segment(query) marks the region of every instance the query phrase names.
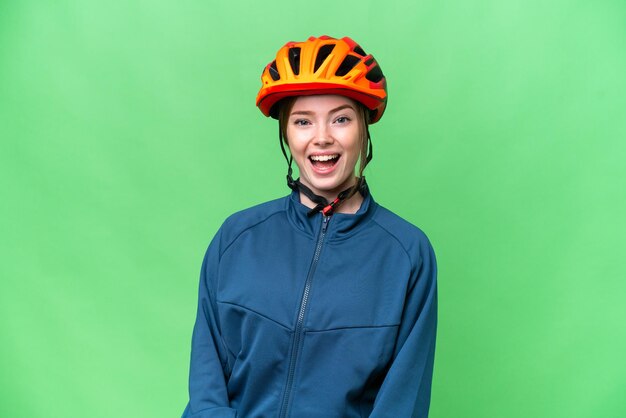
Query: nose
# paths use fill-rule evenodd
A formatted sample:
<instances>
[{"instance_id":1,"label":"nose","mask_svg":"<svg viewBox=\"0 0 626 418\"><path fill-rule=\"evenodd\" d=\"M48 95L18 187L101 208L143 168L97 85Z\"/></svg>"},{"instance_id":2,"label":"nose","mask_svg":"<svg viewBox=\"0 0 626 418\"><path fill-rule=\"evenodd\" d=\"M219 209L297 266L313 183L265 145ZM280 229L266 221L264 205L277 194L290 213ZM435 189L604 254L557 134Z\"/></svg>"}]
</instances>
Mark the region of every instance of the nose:
<instances>
[{"instance_id":1,"label":"nose","mask_svg":"<svg viewBox=\"0 0 626 418\"><path fill-rule=\"evenodd\" d=\"M313 141L316 145L321 146L329 145L333 143L334 139L330 130L325 124L319 124L315 132L315 137L314 135Z\"/></svg>"}]
</instances>

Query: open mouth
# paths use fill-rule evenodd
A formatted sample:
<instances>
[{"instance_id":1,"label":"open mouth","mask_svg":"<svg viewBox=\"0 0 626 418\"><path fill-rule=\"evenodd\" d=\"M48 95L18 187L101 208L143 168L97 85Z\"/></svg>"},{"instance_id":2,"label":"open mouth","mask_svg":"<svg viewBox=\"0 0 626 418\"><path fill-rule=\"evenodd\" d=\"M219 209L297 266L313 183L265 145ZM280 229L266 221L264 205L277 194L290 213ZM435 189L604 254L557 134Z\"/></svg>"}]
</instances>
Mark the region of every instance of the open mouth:
<instances>
[{"instance_id":1,"label":"open mouth","mask_svg":"<svg viewBox=\"0 0 626 418\"><path fill-rule=\"evenodd\" d=\"M309 156L309 159L314 168L320 171L328 171L333 169L341 157L340 154L330 154L326 155L313 155Z\"/></svg>"}]
</instances>

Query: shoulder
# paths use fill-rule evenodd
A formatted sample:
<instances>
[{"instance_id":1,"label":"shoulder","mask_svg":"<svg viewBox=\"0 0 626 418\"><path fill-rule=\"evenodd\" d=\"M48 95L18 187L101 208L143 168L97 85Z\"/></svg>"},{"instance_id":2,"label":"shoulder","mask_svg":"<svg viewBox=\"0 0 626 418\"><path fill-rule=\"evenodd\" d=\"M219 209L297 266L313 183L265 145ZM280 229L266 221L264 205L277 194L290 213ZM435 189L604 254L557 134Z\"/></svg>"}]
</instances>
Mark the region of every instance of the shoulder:
<instances>
[{"instance_id":1,"label":"shoulder","mask_svg":"<svg viewBox=\"0 0 626 418\"><path fill-rule=\"evenodd\" d=\"M392 238L396 240L399 244L407 253L414 263L418 258L430 257L433 252L431 243L426 234L418 227L379 204L372 220Z\"/></svg>"},{"instance_id":2,"label":"shoulder","mask_svg":"<svg viewBox=\"0 0 626 418\"><path fill-rule=\"evenodd\" d=\"M222 248L229 245L240 235L247 230L261 223L278 214L285 212L287 196L259 204L254 206L237 212L231 215L225 220L220 229L219 233L221 237Z\"/></svg>"}]
</instances>

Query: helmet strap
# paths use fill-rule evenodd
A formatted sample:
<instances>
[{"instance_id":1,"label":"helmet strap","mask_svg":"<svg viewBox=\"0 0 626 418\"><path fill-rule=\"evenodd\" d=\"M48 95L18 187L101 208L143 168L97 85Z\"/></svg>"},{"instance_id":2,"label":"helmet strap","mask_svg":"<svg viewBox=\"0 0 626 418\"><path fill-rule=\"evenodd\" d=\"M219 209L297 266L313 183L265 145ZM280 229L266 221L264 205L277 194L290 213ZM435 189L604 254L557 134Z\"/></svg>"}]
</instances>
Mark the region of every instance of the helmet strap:
<instances>
[{"instance_id":1,"label":"helmet strap","mask_svg":"<svg viewBox=\"0 0 626 418\"><path fill-rule=\"evenodd\" d=\"M369 129L369 125L366 124L366 128L368 147L368 153L366 158L366 162L363 168L365 168L367 165L372 159L373 155L373 148L370 134Z\"/></svg>"}]
</instances>

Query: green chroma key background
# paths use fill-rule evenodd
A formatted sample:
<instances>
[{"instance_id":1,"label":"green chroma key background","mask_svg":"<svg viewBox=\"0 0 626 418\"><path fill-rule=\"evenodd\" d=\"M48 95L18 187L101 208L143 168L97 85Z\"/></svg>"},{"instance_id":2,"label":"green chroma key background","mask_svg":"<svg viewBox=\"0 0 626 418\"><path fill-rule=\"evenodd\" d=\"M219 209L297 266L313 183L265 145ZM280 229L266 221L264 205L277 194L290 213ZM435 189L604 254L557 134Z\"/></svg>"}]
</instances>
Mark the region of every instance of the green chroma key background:
<instances>
[{"instance_id":1,"label":"green chroma key background","mask_svg":"<svg viewBox=\"0 0 626 418\"><path fill-rule=\"evenodd\" d=\"M0 416L15 418L178 417L185 406L189 351L199 269L205 248L224 218L237 210L286 194L286 166L278 146L276 123L263 117L254 104L262 69L284 42L314 35L351 36L376 57L389 80L389 107L382 121L372 127L374 159L366 174L375 199L425 230L436 249L439 265L440 318L430 418L622 418L626 416L626 254L626 4L623 0L573 1L568 0L378 1L259 2L3 0L0 7Z\"/></svg>"}]
</instances>

